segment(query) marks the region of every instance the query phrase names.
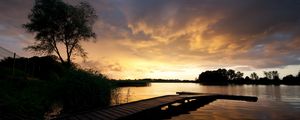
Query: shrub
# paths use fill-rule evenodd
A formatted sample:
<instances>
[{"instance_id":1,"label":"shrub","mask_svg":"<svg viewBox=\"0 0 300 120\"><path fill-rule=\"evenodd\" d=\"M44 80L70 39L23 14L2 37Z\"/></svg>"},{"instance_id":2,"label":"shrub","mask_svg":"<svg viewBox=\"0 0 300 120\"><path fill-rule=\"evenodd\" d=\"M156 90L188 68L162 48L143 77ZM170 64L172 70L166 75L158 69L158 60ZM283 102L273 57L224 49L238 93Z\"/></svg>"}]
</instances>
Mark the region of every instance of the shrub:
<instances>
[{"instance_id":1,"label":"shrub","mask_svg":"<svg viewBox=\"0 0 300 120\"><path fill-rule=\"evenodd\" d=\"M62 112L67 113L74 112L78 112L91 109L105 107L110 105L111 91L111 86L107 78L103 75L90 70L89 71L85 70L77 69L73 68L66 71L63 77L56 80L36 80L14 79L4 79L0 80L0 112L12 119L18 115L24 116L28 119L43 119L46 112L51 111L51 107L54 105L60 105L63 107Z\"/></svg>"},{"instance_id":2,"label":"shrub","mask_svg":"<svg viewBox=\"0 0 300 120\"><path fill-rule=\"evenodd\" d=\"M42 119L43 117L44 112L46 112L53 101L51 98L52 92L51 94L51 90L53 88L43 81L21 80L1 80L0 83L0 100L3 104L4 105L2 109L5 113L3 114L8 114L12 115L9 117L14 117L18 115L21 115L28 119ZM29 118L32 117L34 118Z\"/></svg>"},{"instance_id":3,"label":"shrub","mask_svg":"<svg viewBox=\"0 0 300 120\"><path fill-rule=\"evenodd\" d=\"M58 99L58 101L62 102L63 106L65 112L73 112L87 110L89 109L102 107L110 105L110 100L111 86L108 80L108 78L101 74L91 71L84 70L78 69L71 69L65 74L67 75L61 79L63 80L58 81L60 86L56 93L58 94L56 99Z\"/></svg>"}]
</instances>

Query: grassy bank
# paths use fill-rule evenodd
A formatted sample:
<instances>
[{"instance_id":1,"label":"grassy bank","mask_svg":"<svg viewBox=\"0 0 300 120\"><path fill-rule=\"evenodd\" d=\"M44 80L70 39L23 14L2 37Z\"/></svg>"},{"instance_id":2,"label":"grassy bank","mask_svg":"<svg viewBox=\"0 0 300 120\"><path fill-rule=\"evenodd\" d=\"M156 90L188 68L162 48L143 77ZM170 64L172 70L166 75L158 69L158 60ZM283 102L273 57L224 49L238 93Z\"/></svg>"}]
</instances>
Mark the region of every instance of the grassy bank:
<instances>
[{"instance_id":1,"label":"grassy bank","mask_svg":"<svg viewBox=\"0 0 300 120\"><path fill-rule=\"evenodd\" d=\"M0 84L0 112L4 118L9 119L44 119L56 114L68 114L97 108L106 107L111 104L111 98L112 86L108 78L101 74L94 71L75 68L77 67L65 68L54 61L50 62L57 65L54 70L53 66L43 66L42 58L35 58L40 64L35 63L35 68L39 68L39 71L35 70L33 73L27 65L27 69L22 69L22 64L16 66L13 75L10 68L1 65ZM40 75L45 74L48 78ZM49 61L45 63L48 65ZM1 61L2 63L6 61Z\"/></svg>"},{"instance_id":2,"label":"grassy bank","mask_svg":"<svg viewBox=\"0 0 300 120\"><path fill-rule=\"evenodd\" d=\"M41 119L48 113L49 115L53 114L52 112L56 111L67 114L70 113L108 106L110 103L111 86L107 78L99 74L90 73L90 72L78 69L68 71L64 77L59 80L50 81L40 80L13 79L7 80L0 80L0 100L3 105L1 109L4 113L11 114L20 114L30 118L31 119Z\"/></svg>"}]
</instances>

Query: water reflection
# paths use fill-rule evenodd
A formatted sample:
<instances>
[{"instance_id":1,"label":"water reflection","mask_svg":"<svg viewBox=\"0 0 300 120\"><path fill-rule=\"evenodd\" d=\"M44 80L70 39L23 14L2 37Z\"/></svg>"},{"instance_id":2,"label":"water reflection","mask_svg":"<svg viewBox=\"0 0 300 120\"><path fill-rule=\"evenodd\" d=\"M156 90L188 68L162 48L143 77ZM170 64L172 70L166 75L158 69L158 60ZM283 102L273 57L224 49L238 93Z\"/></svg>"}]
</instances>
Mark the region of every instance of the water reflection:
<instances>
[{"instance_id":1,"label":"water reflection","mask_svg":"<svg viewBox=\"0 0 300 120\"><path fill-rule=\"evenodd\" d=\"M244 85L236 86L238 85L226 86L205 86L193 83L151 83L151 85L147 87L125 87L120 90L122 97L128 99L129 102L147 98L160 96L163 95L170 95L180 91L198 92L207 93L221 93L228 94L241 95L245 95L256 96L260 98L267 98L271 100L278 101L284 101L290 98L296 99L299 100L300 96L299 92L300 90L300 86L288 86L282 85L278 86L270 85L269 86L263 85ZM129 99L124 96L128 96L129 93Z\"/></svg>"},{"instance_id":2,"label":"water reflection","mask_svg":"<svg viewBox=\"0 0 300 120\"><path fill-rule=\"evenodd\" d=\"M208 105L200 109L191 112L191 114L176 117L171 119L197 117L193 119L198 119L199 115L203 116L206 115L211 117L206 119L258 119L266 119L283 118L294 119L300 112L300 86L288 86L282 85L278 86L272 85L267 86L265 85L259 85L221 86L205 86L193 83L153 83L147 87L125 87L120 89L120 96L122 103L128 102L165 95L171 95L177 92L182 91L196 92L207 93L219 93L239 95L244 95L257 96L259 99L257 103L253 103L237 101L219 100ZM232 115L234 116L228 116L228 114Z\"/></svg>"},{"instance_id":3,"label":"water reflection","mask_svg":"<svg viewBox=\"0 0 300 120\"><path fill-rule=\"evenodd\" d=\"M184 114L174 117L170 118L173 120L181 120L185 119L194 120L241 120L239 119L256 120L258 119L263 120L271 120L276 119L280 120L293 119L299 119L300 117L298 116L299 112L290 108L288 105L283 104L272 101L262 100L256 103L246 102L240 101L222 100L218 100L210 104L200 108L195 111L190 111L190 114Z\"/></svg>"}]
</instances>

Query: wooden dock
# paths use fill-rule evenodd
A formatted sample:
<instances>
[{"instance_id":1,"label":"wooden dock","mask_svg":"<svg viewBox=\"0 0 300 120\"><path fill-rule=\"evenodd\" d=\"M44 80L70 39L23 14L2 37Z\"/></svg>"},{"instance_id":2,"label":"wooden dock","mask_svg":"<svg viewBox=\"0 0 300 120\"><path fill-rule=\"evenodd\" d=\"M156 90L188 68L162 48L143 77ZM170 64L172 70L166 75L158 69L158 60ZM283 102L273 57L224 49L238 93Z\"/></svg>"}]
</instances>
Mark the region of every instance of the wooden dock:
<instances>
[{"instance_id":1,"label":"wooden dock","mask_svg":"<svg viewBox=\"0 0 300 120\"><path fill-rule=\"evenodd\" d=\"M198 108L213 101L217 99L227 99L236 100L253 101L257 101L257 97L243 96L228 95L212 94L189 93L187 92L178 92L179 95L169 95L152 98L124 104L113 106L103 109L92 111L85 112L74 115L70 115L64 116L57 118L57 120L113 120L136 119L154 119L155 116L163 116L170 113L172 114L177 113L178 110L184 110L188 108Z\"/></svg>"}]
</instances>

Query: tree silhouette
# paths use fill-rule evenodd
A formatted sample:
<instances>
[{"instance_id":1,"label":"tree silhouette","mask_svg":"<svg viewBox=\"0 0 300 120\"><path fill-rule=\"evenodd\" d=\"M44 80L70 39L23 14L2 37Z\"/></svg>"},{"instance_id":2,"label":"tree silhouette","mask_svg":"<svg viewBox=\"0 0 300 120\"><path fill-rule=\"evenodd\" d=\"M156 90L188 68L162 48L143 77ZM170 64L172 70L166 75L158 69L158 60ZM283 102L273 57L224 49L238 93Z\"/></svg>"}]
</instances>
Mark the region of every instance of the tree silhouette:
<instances>
[{"instance_id":1,"label":"tree silhouette","mask_svg":"<svg viewBox=\"0 0 300 120\"><path fill-rule=\"evenodd\" d=\"M266 78L268 79L272 79L270 72L265 71L263 72Z\"/></svg>"},{"instance_id":2,"label":"tree silhouette","mask_svg":"<svg viewBox=\"0 0 300 120\"><path fill-rule=\"evenodd\" d=\"M273 80L279 80L279 75L278 71L271 71L271 73Z\"/></svg>"},{"instance_id":3,"label":"tree silhouette","mask_svg":"<svg viewBox=\"0 0 300 120\"><path fill-rule=\"evenodd\" d=\"M244 74L245 73L243 73L239 71L237 72L236 73L236 79L242 79Z\"/></svg>"},{"instance_id":4,"label":"tree silhouette","mask_svg":"<svg viewBox=\"0 0 300 120\"><path fill-rule=\"evenodd\" d=\"M267 71L269 72L265 71L264 70L264 74L267 79L272 80L279 80L279 75L278 71Z\"/></svg>"},{"instance_id":5,"label":"tree silhouette","mask_svg":"<svg viewBox=\"0 0 300 120\"><path fill-rule=\"evenodd\" d=\"M81 46L79 41L87 41L91 38L95 38L96 36L92 30L92 26L94 23L97 17L93 8L86 2L82 2L78 5L70 5L65 3L61 0L35 0L35 4L28 16L30 22L23 25L24 28L28 31L35 34L35 41L34 45L29 46L25 49L40 53L41 54L49 54L56 53L62 63L67 63L67 65L71 65L71 56L75 54L85 58L87 54ZM66 51L67 60L65 61L62 57L61 50L57 47L61 43Z\"/></svg>"},{"instance_id":6,"label":"tree silhouette","mask_svg":"<svg viewBox=\"0 0 300 120\"><path fill-rule=\"evenodd\" d=\"M228 70L224 69L217 69L219 70L206 71L202 72L198 77L196 80L196 82L198 82L202 84L221 85L232 84L240 84L238 85L245 84L256 84L271 85L269 84L278 85L282 84L289 85L300 85L300 71L297 76L289 75L285 76L282 80L280 80L278 71L264 71L265 77L261 78L259 78L257 74L255 72L251 73L250 77L246 76L245 78L243 77L244 73L237 71L237 72L231 69ZM251 76L251 80L250 78Z\"/></svg>"},{"instance_id":7,"label":"tree silhouette","mask_svg":"<svg viewBox=\"0 0 300 120\"><path fill-rule=\"evenodd\" d=\"M239 71L235 72L234 70L230 69L229 70L223 69L217 69L219 70L208 71L202 72L199 76L197 80L196 80L197 82L206 83L211 84L209 83L216 84L222 84L226 83L230 81L237 81L245 79L243 77L244 74L243 73Z\"/></svg>"},{"instance_id":8,"label":"tree silhouette","mask_svg":"<svg viewBox=\"0 0 300 120\"><path fill-rule=\"evenodd\" d=\"M198 78L197 80L198 82L207 83L214 83L212 84L216 83L221 84L227 81L228 79L226 71L226 69L217 69L219 70L210 71L206 71L201 73Z\"/></svg>"},{"instance_id":9,"label":"tree silhouette","mask_svg":"<svg viewBox=\"0 0 300 120\"><path fill-rule=\"evenodd\" d=\"M250 79L257 80L260 78L258 76L254 71L253 73L251 73L250 77L252 78Z\"/></svg>"},{"instance_id":10,"label":"tree silhouette","mask_svg":"<svg viewBox=\"0 0 300 120\"><path fill-rule=\"evenodd\" d=\"M234 80L236 76L235 71L231 69L230 68L227 72L228 79L230 80Z\"/></svg>"},{"instance_id":11,"label":"tree silhouette","mask_svg":"<svg viewBox=\"0 0 300 120\"><path fill-rule=\"evenodd\" d=\"M284 79L281 80L286 81L293 81L297 78L292 75L288 75L282 78Z\"/></svg>"}]
</instances>

